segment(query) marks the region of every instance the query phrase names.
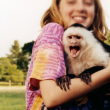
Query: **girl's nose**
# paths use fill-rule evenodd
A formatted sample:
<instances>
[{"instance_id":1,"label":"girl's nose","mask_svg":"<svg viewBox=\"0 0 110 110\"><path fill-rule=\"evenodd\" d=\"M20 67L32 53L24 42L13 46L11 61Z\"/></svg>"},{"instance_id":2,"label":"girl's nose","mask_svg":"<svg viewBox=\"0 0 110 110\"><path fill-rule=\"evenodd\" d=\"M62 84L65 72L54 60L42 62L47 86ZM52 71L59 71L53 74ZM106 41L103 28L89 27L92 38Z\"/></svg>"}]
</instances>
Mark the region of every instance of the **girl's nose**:
<instances>
[{"instance_id":1,"label":"girl's nose","mask_svg":"<svg viewBox=\"0 0 110 110\"><path fill-rule=\"evenodd\" d=\"M85 11L85 7L83 1L84 0L78 0L76 4L76 8L75 6L76 11L83 12Z\"/></svg>"}]
</instances>

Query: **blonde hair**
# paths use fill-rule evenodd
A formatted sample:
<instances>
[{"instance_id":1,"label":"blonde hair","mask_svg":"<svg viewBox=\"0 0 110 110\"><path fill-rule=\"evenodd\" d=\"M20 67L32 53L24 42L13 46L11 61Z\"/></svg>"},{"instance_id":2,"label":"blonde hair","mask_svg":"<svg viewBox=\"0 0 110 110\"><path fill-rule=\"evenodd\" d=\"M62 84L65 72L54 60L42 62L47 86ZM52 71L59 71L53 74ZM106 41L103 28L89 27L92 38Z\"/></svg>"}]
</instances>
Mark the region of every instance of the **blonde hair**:
<instances>
[{"instance_id":1,"label":"blonde hair","mask_svg":"<svg viewBox=\"0 0 110 110\"><path fill-rule=\"evenodd\" d=\"M93 22L91 26L91 29L93 29L94 34L98 39L103 41L107 39L105 37L109 30L106 24L105 19L104 13L101 5L100 0L94 0L95 4L95 17ZM49 9L45 12L41 20L41 27L44 28L42 27L48 23L53 22L60 24L62 26L63 26L64 29L68 28L67 27L63 19L60 14L59 9L58 11L58 7L60 0L53 0L51 5Z\"/></svg>"}]
</instances>

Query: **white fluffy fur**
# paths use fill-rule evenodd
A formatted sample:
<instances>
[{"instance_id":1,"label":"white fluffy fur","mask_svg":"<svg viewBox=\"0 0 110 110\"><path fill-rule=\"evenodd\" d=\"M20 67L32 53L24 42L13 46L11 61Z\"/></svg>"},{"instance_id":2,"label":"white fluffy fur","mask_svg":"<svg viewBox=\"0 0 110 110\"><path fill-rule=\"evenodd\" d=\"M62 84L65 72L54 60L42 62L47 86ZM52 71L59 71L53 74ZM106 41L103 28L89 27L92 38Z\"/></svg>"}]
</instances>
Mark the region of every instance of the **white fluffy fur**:
<instances>
[{"instance_id":1,"label":"white fluffy fur","mask_svg":"<svg viewBox=\"0 0 110 110\"><path fill-rule=\"evenodd\" d=\"M108 63L109 57L109 53L105 52L105 51L103 47L100 43L94 36L92 32L93 31L88 31L87 29L80 27L72 27L68 28L64 33L63 38L63 43L64 49L67 55L67 59L66 64L67 62L67 66L69 69L69 74L73 74L77 76L85 70L91 67L98 66L102 66L106 67ZM81 42L81 48L82 46L80 54L76 58L70 57L72 56L68 54L68 48L69 44L67 40L68 38L66 37L72 35L80 35L84 38L83 39Z\"/></svg>"}]
</instances>

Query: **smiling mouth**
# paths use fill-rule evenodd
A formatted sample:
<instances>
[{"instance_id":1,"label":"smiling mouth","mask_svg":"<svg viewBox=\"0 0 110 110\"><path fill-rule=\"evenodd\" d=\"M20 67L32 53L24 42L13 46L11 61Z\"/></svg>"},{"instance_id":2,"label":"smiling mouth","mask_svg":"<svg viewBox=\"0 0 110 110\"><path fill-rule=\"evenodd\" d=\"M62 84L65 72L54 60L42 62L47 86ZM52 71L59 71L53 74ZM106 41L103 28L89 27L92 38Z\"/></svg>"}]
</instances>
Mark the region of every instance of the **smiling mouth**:
<instances>
[{"instance_id":1,"label":"smiling mouth","mask_svg":"<svg viewBox=\"0 0 110 110\"><path fill-rule=\"evenodd\" d=\"M80 46L70 46L69 48L71 56L74 58L78 56L80 52Z\"/></svg>"},{"instance_id":2,"label":"smiling mouth","mask_svg":"<svg viewBox=\"0 0 110 110\"><path fill-rule=\"evenodd\" d=\"M85 17L73 17L74 20L78 22L81 22L85 20L87 18Z\"/></svg>"}]
</instances>

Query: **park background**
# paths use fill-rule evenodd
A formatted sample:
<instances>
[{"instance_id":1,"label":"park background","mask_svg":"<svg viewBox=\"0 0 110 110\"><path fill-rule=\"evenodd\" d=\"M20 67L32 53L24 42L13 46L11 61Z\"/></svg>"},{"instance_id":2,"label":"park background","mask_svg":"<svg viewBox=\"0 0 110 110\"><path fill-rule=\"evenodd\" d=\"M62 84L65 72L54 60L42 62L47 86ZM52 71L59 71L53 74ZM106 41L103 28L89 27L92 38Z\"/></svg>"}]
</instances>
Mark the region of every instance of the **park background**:
<instances>
[{"instance_id":1,"label":"park background","mask_svg":"<svg viewBox=\"0 0 110 110\"><path fill-rule=\"evenodd\" d=\"M50 5L52 0L4 0L0 0L0 110L24 110L26 109L25 98L25 86L26 76L28 69L30 61L32 49L32 47L41 30L40 24L40 20L42 16L45 11ZM108 27L110 30L110 0L100 0L102 4ZM107 41L104 42L110 45L110 33L107 34L108 37Z\"/></svg>"}]
</instances>

